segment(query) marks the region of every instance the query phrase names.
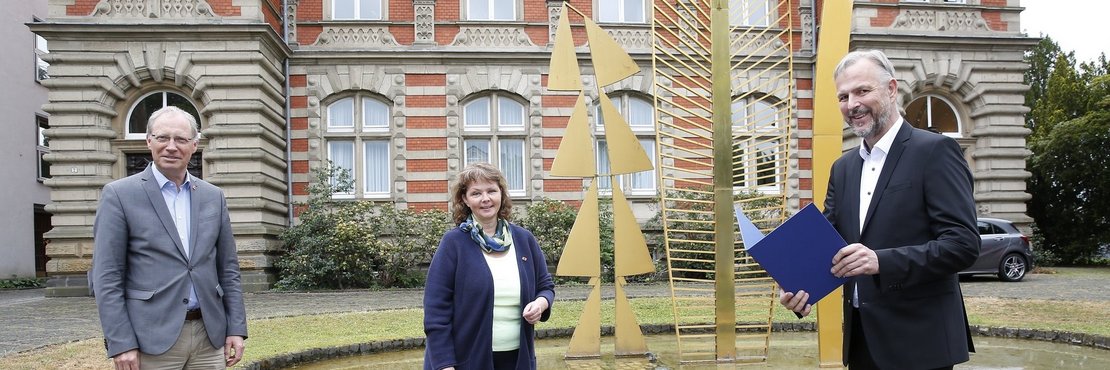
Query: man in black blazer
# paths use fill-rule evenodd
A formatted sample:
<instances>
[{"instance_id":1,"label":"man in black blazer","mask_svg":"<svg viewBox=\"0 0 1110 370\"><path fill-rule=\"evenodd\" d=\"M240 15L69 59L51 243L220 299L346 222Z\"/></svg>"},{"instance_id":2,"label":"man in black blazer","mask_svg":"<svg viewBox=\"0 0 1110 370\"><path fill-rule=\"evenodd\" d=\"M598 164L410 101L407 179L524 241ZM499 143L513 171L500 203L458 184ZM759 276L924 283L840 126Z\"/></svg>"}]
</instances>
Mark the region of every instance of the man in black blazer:
<instances>
[{"instance_id":1,"label":"man in black blazer","mask_svg":"<svg viewBox=\"0 0 1110 370\"><path fill-rule=\"evenodd\" d=\"M834 73L840 109L851 130L863 139L863 145L842 155L832 166L824 214L849 244L840 250L831 261L833 275L847 278L844 297L844 361L852 369L946 369L968 360L973 347L957 273L972 264L978 256L980 244L976 226L972 176L958 144L952 138L914 128L900 116L896 100L898 91L892 64L881 51L854 51L843 58ZM779 300L786 308L803 315L809 315L808 292L783 292Z\"/></svg>"}]
</instances>

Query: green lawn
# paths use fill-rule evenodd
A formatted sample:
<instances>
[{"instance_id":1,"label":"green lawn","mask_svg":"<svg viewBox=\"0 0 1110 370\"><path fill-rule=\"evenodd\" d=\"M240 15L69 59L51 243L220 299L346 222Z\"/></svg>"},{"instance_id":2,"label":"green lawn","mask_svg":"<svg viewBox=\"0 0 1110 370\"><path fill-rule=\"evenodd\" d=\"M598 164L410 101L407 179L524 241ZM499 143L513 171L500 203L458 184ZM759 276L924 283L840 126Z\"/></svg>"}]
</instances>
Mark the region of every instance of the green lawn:
<instances>
[{"instance_id":1,"label":"green lawn","mask_svg":"<svg viewBox=\"0 0 1110 370\"><path fill-rule=\"evenodd\" d=\"M251 332L244 363L285 353L308 349L382 340L422 336L422 311L418 309L397 310L302 316L254 320L249 323ZM1110 316L1110 307L1103 302L1028 300L985 298L966 298L971 324L982 326L1058 330L1110 336L1110 321L1090 319ZM110 362L104 358L102 341L98 338L53 346L0 358L0 369L56 368L81 369L99 369L110 368ZM632 305L641 324L673 324L670 298L633 298ZM567 328L575 326L583 305L583 301L559 301L556 305L551 319L537 328ZM759 321L765 319L766 308L738 311L738 321ZM791 313L776 306L774 322L798 322ZM605 301L602 307L602 323L613 323L612 301ZM1090 273L1085 270L1077 271L1067 269L1064 273ZM812 316L804 320L812 321Z\"/></svg>"}]
</instances>

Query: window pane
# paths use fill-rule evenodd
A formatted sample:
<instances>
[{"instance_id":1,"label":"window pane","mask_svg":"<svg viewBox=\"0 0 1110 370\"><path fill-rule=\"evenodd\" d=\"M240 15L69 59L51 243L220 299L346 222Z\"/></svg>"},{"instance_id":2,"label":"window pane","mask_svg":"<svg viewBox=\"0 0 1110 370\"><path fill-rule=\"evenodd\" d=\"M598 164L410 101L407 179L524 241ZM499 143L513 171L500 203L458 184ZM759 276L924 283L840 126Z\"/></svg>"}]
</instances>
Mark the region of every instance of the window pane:
<instances>
[{"instance_id":1,"label":"window pane","mask_svg":"<svg viewBox=\"0 0 1110 370\"><path fill-rule=\"evenodd\" d=\"M364 141L364 193L388 193L390 188L389 183L389 148L387 140Z\"/></svg>"},{"instance_id":2,"label":"window pane","mask_svg":"<svg viewBox=\"0 0 1110 370\"><path fill-rule=\"evenodd\" d=\"M524 109L521 104L509 98L503 97L498 98L499 114L499 127L506 127L523 128L524 124Z\"/></svg>"},{"instance_id":3,"label":"window pane","mask_svg":"<svg viewBox=\"0 0 1110 370\"><path fill-rule=\"evenodd\" d=\"M467 15L469 20L486 20L490 19L489 4L489 0L469 0L468 3Z\"/></svg>"},{"instance_id":4,"label":"window pane","mask_svg":"<svg viewBox=\"0 0 1110 370\"><path fill-rule=\"evenodd\" d=\"M730 16L730 24L736 26L766 26L769 22L769 0L730 0L729 8Z\"/></svg>"},{"instance_id":5,"label":"window pane","mask_svg":"<svg viewBox=\"0 0 1110 370\"><path fill-rule=\"evenodd\" d=\"M489 140L479 139L465 140L465 155L464 160L467 165L474 163L482 162L489 163Z\"/></svg>"},{"instance_id":6,"label":"window pane","mask_svg":"<svg viewBox=\"0 0 1110 370\"><path fill-rule=\"evenodd\" d=\"M645 171L636 173L630 175L630 189L643 192L654 191L655 187L655 175L654 171ZM650 139L640 139L640 143L654 167L655 161L654 149L655 150L654 140Z\"/></svg>"},{"instance_id":7,"label":"window pane","mask_svg":"<svg viewBox=\"0 0 1110 370\"><path fill-rule=\"evenodd\" d=\"M611 180L609 176L610 172L610 167L606 141L602 140L597 140L597 160L596 164L597 168L597 173L600 175L597 179L599 189L611 189L612 187Z\"/></svg>"},{"instance_id":8,"label":"window pane","mask_svg":"<svg viewBox=\"0 0 1110 370\"><path fill-rule=\"evenodd\" d=\"M48 51L48 41L44 38L42 36L36 35L35 38L36 38L35 45L36 49L40 52L43 53L47 53Z\"/></svg>"},{"instance_id":9,"label":"window pane","mask_svg":"<svg viewBox=\"0 0 1110 370\"><path fill-rule=\"evenodd\" d=\"M494 6L494 20L515 20L516 18L515 6L516 0L493 0Z\"/></svg>"},{"instance_id":10,"label":"window pane","mask_svg":"<svg viewBox=\"0 0 1110 370\"><path fill-rule=\"evenodd\" d=\"M490 99L487 97L483 97L475 100L467 104L464 110L464 128L490 128Z\"/></svg>"},{"instance_id":11,"label":"window pane","mask_svg":"<svg viewBox=\"0 0 1110 370\"><path fill-rule=\"evenodd\" d=\"M153 112L163 107L164 93L154 93L142 99L133 109L129 118L128 133L139 134L145 134L148 119Z\"/></svg>"},{"instance_id":12,"label":"window pane","mask_svg":"<svg viewBox=\"0 0 1110 370\"><path fill-rule=\"evenodd\" d=\"M754 101L751 105L751 122L756 126L752 129L758 130L769 129L777 127L777 111L771 104L765 101Z\"/></svg>"},{"instance_id":13,"label":"window pane","mask_svg":"<svg viewBox=\"0 0 1110 370\"><path fill-rule=\"evenodd\" d=\"M369 128L384 128L388 127L388 107L383 103L373 99L363 98L363 126Z\"/></svg>"},{"instance_id":14,"label":"window pane","mask_svg":"<svg viewBox=\"0 0 1110 370\"><path fill-rule=\"evenodd\" d=\"M629 111L628 122L633 130L653 130L654 126L653 113L653 108L651 103L641 98L629 97Z\"/></svg>"},{"instance_id":15,"label":"window pane","mask_svg":"<svg viewBox=\"0 0 1110 370\"><path fill-rule=\"evenodd\" d=\"M596 103L593 108L596 125L596 130L604 130L604 118L601 112L600 105ZM597 101L600 102L600 100Z\"/></svg>"},{"instance_id":16,"label":"window pane","mask_svg":"<svg viewBox=\"0 0 1110 370\"><path fill-rule=\"evenodd\" d=\"M763 186L774 185L777 181L777 161L778 141L767 141L757 145L758 151L755 159L757 171L757 177L756 182L758 186Z\"/></svg>"},{"instance_id":17,"label":"window pane","mask_svg":"<svg viewBox=\"0 0 1110 370\"><path fill-rule=\"evenodd\" d=\"M744 147L750 144L746 141L736 141L735 139L732 148L732 183L734 187L745 187L745 170L746 168L744 154Z\"/></svg>"},{"instance_id":18,"label":"window pane","mask_svg":"<svg viewBox=\"0 0 1110 370\"><path fill-rule=\"evenodd\" d=\"M329 129L338 129L349 130L353 128L354 117L353 98L346 98L335 102L328 107L328 123L327 125Z\"/></svg>"},{"instance_id":19,"label":"window pane","mask_svg":"<svg viewBox=\"0 0 1110 370\"><path fill-rule=\"evenodd\" d=\"M355 177L354 166L354 146L353 142L347 141L332 141L328 143L328 159L337 167L346 169L351 176ZM332 181L333 186L337 184L337 177L333 176Z\"/></svg>"},{"instance_id":20,"label":"window pane","mask_svg":"<svg viewBox=\"0 0 1110 370\"><path fill-rule=\"evenodd\" d=\"M355 19L355 0L333 0L333 19Z\"/></svg>"},{"instance_id":21,"label":"window pane","mask_svg":"<svg viewBox=\"0 0 1110 370\"><path fill-rule=\"evenodd\" d=\"M512 191L523 192L525 189L524 182L524 155L523 140L517 139L503 139L499 141L499 156L500 168L504 175L508 186L508 190Z\"/></svg>"},{"instance_id":22,"label":"window pane","mask_svg":"<svg viewBox=\"0 0 1110 370\"><path fill-rule=\"evenodd\" d=\"M624 0L624 17L623 21L627 23L644 23L644 11L643 0Z\"/></svg>"},{"instance_id":23,"label":"window pane","mask_svg":"<svg viewBox=\"0 0 1110 370\"><path fill-rule=\"evenodd\" d=\"M731 119L732 127L744 127L746 123L746 100L734 101L736 102L731 103Z\"/></svg>"},{"instance_id":24,"label":"window pane","mask_svg":"<svg viewBox=\"0 0 1110 370\"><path fill-rule=\"evenodd\" d=\"M620 22L620 1L597 1L598 11L598 22Z\"/></svg>"},{"instance_id":25,"label":"window pane","mask_svg":"<svg viewBox=\"0 0 1110 370\"><path fill-rule=\"evenodd\" d=\"M359 15L359 19L370 20L381 20L381 5L379 0L361 0L360 4Z\"/></svg>"}]
</instances>

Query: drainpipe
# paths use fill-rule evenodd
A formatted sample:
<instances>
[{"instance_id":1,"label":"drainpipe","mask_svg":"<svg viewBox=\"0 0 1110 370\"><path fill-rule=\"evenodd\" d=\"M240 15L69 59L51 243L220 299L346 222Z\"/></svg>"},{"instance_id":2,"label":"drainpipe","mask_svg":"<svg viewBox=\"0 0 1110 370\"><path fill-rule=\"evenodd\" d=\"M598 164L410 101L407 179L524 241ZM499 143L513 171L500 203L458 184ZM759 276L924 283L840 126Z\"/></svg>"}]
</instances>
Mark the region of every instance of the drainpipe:
<instances>
[{"instance_id":1,"label":"drainpipe","mask_svg":"<svg viewBox=\"0 0 1110 370\"><path fill-rule=\"evenodd\" d=\"M287 227L292 227L294 219L293 190L292 167L291 137L292 133L291 126L291 107L290 62L291 54L284 59L284 89L285 101L284 112L286 127L285 133L286 149L285 149L287 169L286 168L287 182ZM288 47L289 43L289 26L288 22L289 0L282 0L282 39Z\"/></svg>"}]
</instances>

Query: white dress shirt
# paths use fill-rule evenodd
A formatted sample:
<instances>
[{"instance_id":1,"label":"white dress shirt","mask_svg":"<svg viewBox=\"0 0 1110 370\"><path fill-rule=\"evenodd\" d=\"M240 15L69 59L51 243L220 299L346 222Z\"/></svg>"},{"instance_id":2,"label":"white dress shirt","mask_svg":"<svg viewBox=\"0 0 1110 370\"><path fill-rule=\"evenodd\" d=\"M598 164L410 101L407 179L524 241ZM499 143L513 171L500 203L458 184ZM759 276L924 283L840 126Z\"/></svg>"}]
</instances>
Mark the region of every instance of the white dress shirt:
<instances>
[{"instance_id":1,"label":"white dress shirt","mask_svg":"<svg viewBox=\"0 0 1110 370\"><path fill-rule=\"evenodd\" d=\"M867 148L866 141L859 146L859 154L863 160L860 182L859 205L859 230L862 235L867 213L874 194L878 179L886 160L894 139L902 124L902 117L897 120L872 148ZM853 288L853 307L859 308L858 295L858 290Z\"/></svg>"},{"instance_id":2,"label":"white dress shirt","mask_svg":"<svg viewBox=\"0 0 1110 370\"><path fill-rule=\"evenodd\" d=\"M159 185L163 198L173 220L187 259L189 258L192 251L189 237L191 228L191 200L192 176L187 173L184 183L179 187L160 172L157 167L153 167L154 176ZM200 306L194 287L190 282L190 295L187 309L194 309Z\"/></svg>"}]
</instances>

